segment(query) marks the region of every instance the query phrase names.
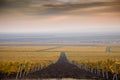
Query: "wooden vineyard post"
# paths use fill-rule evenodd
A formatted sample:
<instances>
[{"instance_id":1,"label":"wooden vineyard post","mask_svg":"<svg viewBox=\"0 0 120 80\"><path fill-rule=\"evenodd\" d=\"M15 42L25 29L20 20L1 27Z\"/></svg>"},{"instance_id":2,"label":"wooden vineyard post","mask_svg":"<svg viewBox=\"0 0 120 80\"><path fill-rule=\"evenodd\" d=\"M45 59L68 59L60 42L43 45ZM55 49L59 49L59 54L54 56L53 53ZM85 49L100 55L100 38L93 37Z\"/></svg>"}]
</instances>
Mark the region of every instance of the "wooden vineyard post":
<instances>
[{"instance_id":1,"label":"wooden vineyard post","mask_svg":"<svg viewBox=\"0 0 120 80\"><path fill-rule=\"evenodd\" d=\"M26 77L30 72L31 66L31 64L28 64L26 73Z\"/></svg>"},{"instance_id":2,"label":"wooden vineyard post","mask_svg":"<svg viewBox=\"0 0 120 80\"><path fill-rule=\"evenodd\" d=\"M91 73L93 73L93 68L91 66Z\"/></svg>"},{"instance_id":3,"label":"wooden vineyard post","mask_svg":"<svg viewBox=\"0 0 120 80\"><path fill-rule=\"evenodd\" d=\"M98 76L98 64L97 62L96 69L96 73Z\"/></svg>"},{"instance_id":4,"label":"wooden vineyard post","mask_svg":"<svg viewBox=\"0 0 120 80\"><path fill-rule=\"evenodd\" d=\"M36 71L40 71L38 69L39 65L37 63L36 65Z\"/></svg>"},{"instance_id":5,"label":"wooden vineyard post","mask_svg":"<svg viewBox=\"0 0 120 80\"><path fill-rule=\"evenodd\" d=\"M104 72L104 65L102 65L102 77L105 77Z\"/></svg>"},{"instance_id":6,"label":"wooden vineyard post","mask_svg":"<svg viewBox=\"0 0 120 80\"><path fill-rule=\"evenodd\" d=\"M30 71L30 67L29 66L27 67L26 76L28 75Z\"/></svg>"},{"instance_id":7,"label":"wooden vineyard post","mask_svg":"<svg viewBox=\"0 0 120 80\"><path fill-rule=\"evenodd\" d=\"M37 64L35 64L34 68L34 72L38 71L37 70Z\"/></svg>"},{"instance_id":8,"label":"wooden vineyard post","mask_svg":"<svg viewBox=\"0 0 120 80\"><path fill-rule=\"evenodd\" d=\"M18 68L18 72L17 73L16 78L17 80L20 72L21 66L21 63Z\"/></svg>"},{"instance_id":9,"label":"wooden vineyard post","mask_svg":"<svg viewBox=\"0 0 120 80\"><path fill-rule=\"evenodd\" d=\"M82 70L83 68L83 64L80 64L81 68Z\"/></svg>"},{"instance_id":10,"label":"wooden vineyard post","mask_svg":"<svg viewBox=\"0 0 120 80\"><path fill-rule=\"evenodd\" d=\"M34 65L33 70L33 74L36 70L36 65Z\"/></svg>"},{"instance_id":11,"label":"wooden vineyard post","mask_svg":"<svg viewBox=\"0 0 120 80\"><path fill-rule=\"evenodd\" d=\"M29 70L28 74L33 73L31 72L32 70L32 65L30 63Z\"/></svg>"},{"instance_id":12,"label":"wooden vineyard post","mask_svg":"<svg viewBox=\"0 0 120 80\"><path fill-rule=\"evenodd\" d=\"M29 72L27 73L32 73L32 67L31 69L32 65L30 63Z\"/></svg>"},{"instance_id":13,"label":"wooden vineyard post","mask_svg":"<svg viewBox=\"0 0 120 80\"><path fill-rule=\"evenodd\" d=\"M21 64L21 66L19 78L23 77L22 76L22 70L23 64Z\"/></svg>"},{"instance_id":14,"label":"wooden vineyard post","mask_svg":"<svg viewBox=\"0 0 120 80\"><path fill-rule=\"evenodd\" d=\"M109 79L108 70L108 65L106 63L106 79Z\"/></svg>"},{"instance_id":15,"label":"wooden vineyard post","mask_svg":"<svg viewBox=\"0 0 120 80\"><path fill-rule=\"evenodd\" d=\"M82 69L82 65L80 64L78 64L78 66L81 70Z\"/></svg>"},{"instance_id":16,"label":"wooden vineyard post","mask_svg":"<svg viewBox=\"0 0 120 80\"><path fill-rule=\"evenodd\" d=\"M31 69L31 73L35 72L34 71L34 65Z\"/></svg>"},{"instance_id":17,"label":"wooden vineyard post","mask_svg":"<svg viewBox=\"0 0 120 80\"><path fill-rule=\"evenodd\" d=\"M38 72L40 69L40 65L38 63L37 70Z\"/></svg>"},{"instance_id":18,"label":"wooden vineyard post","mask_svg":"<svg viewBox=\"0 0 120 80\"><path fill-rule=\"evenodd\" d=\"M118 80L117 71L117 66L115 62L114 67L114 71L113 80Z\"/></svg>"},{"instance_id":19,"label":"wooden vineyard post","mask_svg":"<svg viewBox=\"0 0 120 80\"><path fill-rule=\"evenodd\" d=\"M88 66L88 70L90 73L90 66Z\"/></svg>"},{"instance_id":20,"label":"wooden vineyard post","mask_svg":"<svg viewBox=\"0 0 120 80\"><path fill-rule=\"evenodd\" d=\"M100 75L100 70L99 67L100 69L98 62L97 64L97 73L99 77Z\"/></svg>"},{"instance_id":21,"label":"wooden vineyard post","mask_svg":"<svg viewBox=\"0 0 120 80\"><path fill-rule=\"evenodd\" d=\"M81 64L76 65L81 69Z\"/></svg>"},{"instance_id":22,"label":"wooden vineyard post","mask_svg":"<svg viewBox=\"0 0 120 80\"><path fill-rule=\"evenodd\" d=\"M25 77L27 73L28 65L26 64L24 64L24 68L22 77ZM27 70L26 68L27 66Z\"/></svg>"},{"instance_id":23,"label":"wooden vineyard post","mask_svg":"<svg viewBox=\"0 0 120 80\"><path fill-rule=\"evenodd\" d=\"M85 63L85 71L87 71L87 67Z\"/></svg>"},{"instance_id":24,"label":"wooden vineyard post","mask_svg":"<svg viewBox=\"0 0 120 80\"><path fill-rule=\"evenodd\" d=\"M96 66L95 73L96 75L97 73L97 68Z\"/></svg>"},{"instance_id":25,"label":"wooden vineyard post","mask_svg":"<svg viewBox=\"0 0 120 80\"><path fill-rule=\"evenodd\" d=\"M87 71L87 67L85 63L84 67L85 71Z\"/></svg>"},{"instance_id":26,"label":"wooden vineyard post","mask_svg":"<svg viewBox=\"0 0 120 80\"><path fill-rule=\"evenodd\" d=\"M35 72L40 70L40 65L38 64L34 64L36 65L32 68L32 72Z\"/></svg>"},{"instance_id":27,"label":"wooden vineyard post","mask_svg":"<svg viewBox=\"0 0 120 80\"><path fill-rule=\"evenodd\" d=\"M89 65L88 67L88 71L91 72L91 69Z\"/></svg>"},{"instance_id":28,"label":"wooden vineyard post","mask_svg":"<svg viewBox=\"0 0 120 80\"><path fill-rule=\"evenodd\" d=\"M40 66L37 64L36 63L37 67L36 65L36 71L39 71L38 67Z\"/></svg>"},{"instance_id":29,"label":"wooden vineyard post","mask_svg":"<svg viewBox=\"0 0 120 80\"><path fill-rule=\"evenodd\" d=\"M16 79L21 78L22 70L22 64L20 64L19 67L16 77Z\"/></svg>"},{"instance_id":30,"label":"wooden vineyard post","mask_svg":"<svg viewBox=\"0 0 120 80\"><path fill-rule=\"evenodd\" d=\"M96 75L97 73L97 67L95 65L95 69L94 70Z\"/></svg>"},{"instance_id":31,"label":"wooden vineyard post","mask_svg":"<svg viewBox=\"0 0 120 80\"><path fill-rule=\"evenodd\" d=\"M89 71L87 64L86 66L86 71Z\"/></svg>"},{"instance_id":32,"label":"wooden vineyard post","mask_svg":"<svg viewBox=\"0 0 120 80\"><path fill-rule=\"evenodd\" d=\"M25 76L27 76L29 70L28 69L27 67Z\"/></svg>"},{"instance_id":33,"label":"wooden vineyard post","mask_svg":"<svg viewBox=\"0 0 120 80\"><path fill-rule=\"evenodd\" d=\"M31 68L31 73L33 73L33 68L35 67Z\"/></svg>"},{"instance_id":34,"label":"wooden vineyard post","mask_svg":"<svg viewBox=\"0 0 120 80\"><path fill-rule=\"evenodd\" d=\"M35 66L34 64L32 71L33 74L35 71Z\"/></svg>"},{"instance_id":35,"label":"wooden vineyard post","mask_svg":"<svg viewBox=\"0 0 120 80\"><path fill-rule=\"evenodd\" d=\"M27 70L26 69L22 70L24 71L22 77L26 77L25 76L27 72ZM26 65L23 66L26 67Z\"/></svg>"}]
</instances>

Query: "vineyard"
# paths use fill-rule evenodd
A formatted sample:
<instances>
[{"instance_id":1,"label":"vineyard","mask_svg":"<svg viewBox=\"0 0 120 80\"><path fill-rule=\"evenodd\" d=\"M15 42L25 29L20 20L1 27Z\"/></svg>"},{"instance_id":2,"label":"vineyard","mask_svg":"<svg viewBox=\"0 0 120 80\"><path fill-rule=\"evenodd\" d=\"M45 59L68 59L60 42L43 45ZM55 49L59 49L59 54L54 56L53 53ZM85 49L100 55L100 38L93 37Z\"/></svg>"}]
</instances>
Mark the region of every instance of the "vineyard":
<instances>
[{"instance_id":1,"label":"vineyard","mask_svg":"<svg viewBox=\"0 0 120 80\"><path fill-rule=\"evenodd\" d=\"M57 59L59 55L59 53L57 52L41 52L41 50L51 49L49 48L53 47L52 48L55 46L30 46L32 47L28 46L9 46L11 47L6 46L2 47L4 46L0 47L0 74L6 74L1 76L0 76L1 78L6 76L7 75L16 74L19 70L20 72L20 67L23 70L28 70L26 71L30 70L32 71L36 66L40 66L37 68L41 68L45 67L51 63L57 60Z\"/></svg>"},{"instance_id":2,"label":"vineyard","mask_svg":"<svg viewBox=\"0 0 120 80\"><path fill-rule=\"evenodd\" d=\"M109 47L103 46L58 46L60 47L52 46L0 46L0 78L13 78L13 77L18 78L24 77L26 75L40 70L43 69L49 65L55 63L57 60L60 54L63 50L70 61L72 63L79 67L79 68L84 69L92 73L100 76L109 80L109 77L115 80L120 79L120 47L118 46L111 46L109 51L107 51L107 48ZM6 76L7 74L7 77Z\"/></svg>"}]
</instances>

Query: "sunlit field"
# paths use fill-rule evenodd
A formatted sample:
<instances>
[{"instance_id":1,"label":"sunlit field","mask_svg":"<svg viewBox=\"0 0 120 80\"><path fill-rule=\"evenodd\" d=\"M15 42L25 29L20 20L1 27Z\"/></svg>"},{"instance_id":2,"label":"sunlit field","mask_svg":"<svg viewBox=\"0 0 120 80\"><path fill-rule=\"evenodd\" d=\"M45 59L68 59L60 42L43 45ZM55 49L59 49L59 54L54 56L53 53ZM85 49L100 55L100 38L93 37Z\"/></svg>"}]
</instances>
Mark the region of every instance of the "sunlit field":
<instances>
[{"instance_id":1,"label":"sunlit field","mask_svg":"<svg viewBox=\"0 0 120 80\"><path fill-rule=\"evenodd\" d=\"M96 68L96 66L101 66L98 68L102 69L104 65L106 70L106 65L108 66L108 70L113 73L115 73L114 68L114 64L118 65L117 66L117 73L120 73L120 47L118 46L112 45L109 52L105 49L108 47L104 46L0 46L0 70L2 73L6 73L11 74L13 72L17 72L19 65L23 64L24 65L24 69L26 69L30 67L32 68L37 65L40 65L41 68L46 66L52 63L55 63L59 57L60 53L60 52L64 51L66 53L68 60L72 63L77 65L82 64L87 64L88 66Z\"/></svg>"},{"instance_id":2,"label":"sunlit field","mask_svg":"<svg viewBox=\"0 0 120 80\"><path fill-rule=\"evenodd\" d=\"M104 46L106 45L96 46L64 46L60 48L49 50L50 51L62 51L66 52L66 54L70 62L74 63L78 65L82 64L86 65L90 67L97 68L99 65L99 69L105 68L103 69L107 70L106 69L111 72L114 73L120 73L120 47L119 45L115 45L111 44L113 45L109 45L110 46L109 49L110 49L109 51L107 50L108 46L108 45ZM116 64L116 68L115 70L115 66ZM117 72L116 70L117 68Z\"/></svg>"},{"instance_id":3,"label":"sunlit field","mask_svg":"<svg viewBox=\"0 0 120 80\"><path fill-rule=\"evenodd\" d=\"M51 63L56 61L58 59L59 53L57 52L45 52L43 51L54 47L55 46L1 46L0 49L0 71L2 71L4 73L8 73L15 72L17 71L20 64L24 64L26 67L26 68L31 66L40 65L41 68L46 66Z\"/></svg>"}]
</instances>

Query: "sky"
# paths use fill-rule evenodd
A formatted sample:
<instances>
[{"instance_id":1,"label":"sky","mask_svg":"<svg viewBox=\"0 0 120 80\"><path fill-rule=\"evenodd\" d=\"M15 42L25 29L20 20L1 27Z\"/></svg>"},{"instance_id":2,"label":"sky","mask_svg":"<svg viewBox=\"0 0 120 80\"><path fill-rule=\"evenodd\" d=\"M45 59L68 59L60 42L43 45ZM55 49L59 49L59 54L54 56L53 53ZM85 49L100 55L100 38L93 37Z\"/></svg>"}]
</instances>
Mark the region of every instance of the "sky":
<instances>
[{"instance_id":1,"label":"sky","mask_svg":"<svg viewBox=\"0 0 120 80\"><path fill-rule=\"evenodd\" d=\"M120 5L120 1L118 0L0 0L0 33L119 33L120 31L120 9L119 11Z\"/></svg>"}]
</instances>

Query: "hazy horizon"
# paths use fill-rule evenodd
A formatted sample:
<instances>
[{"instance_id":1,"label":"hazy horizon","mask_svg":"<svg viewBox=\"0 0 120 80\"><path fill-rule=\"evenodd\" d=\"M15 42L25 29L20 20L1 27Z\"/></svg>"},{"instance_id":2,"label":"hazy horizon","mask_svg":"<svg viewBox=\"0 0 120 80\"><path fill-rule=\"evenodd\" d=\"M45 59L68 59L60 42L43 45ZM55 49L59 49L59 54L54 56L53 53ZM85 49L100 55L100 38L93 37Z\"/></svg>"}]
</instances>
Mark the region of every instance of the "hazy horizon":
<instances>
[{"instance_id":1,"label":"hazy horizon","mask_svg":"<svg viewBox=\"0 0 120 80\"><path fill-rule=\"evenodd\" d=\"M30 46L30 45L34 46L47 45L57 45L55 46L63 45L61 46L66 45L91 45L89 46L96 45L112 44L119 44L120 42L120 34L96 34L92 33L94 34L86 33L88 34L82 33L56 33L57 34L53 33L28 33L30 34L26 33L14 33L12 34L0 34L0 46L18 46L16 45L21 46L19 45L23 46L26 45Z\"/></svg>"}]
</instances>

